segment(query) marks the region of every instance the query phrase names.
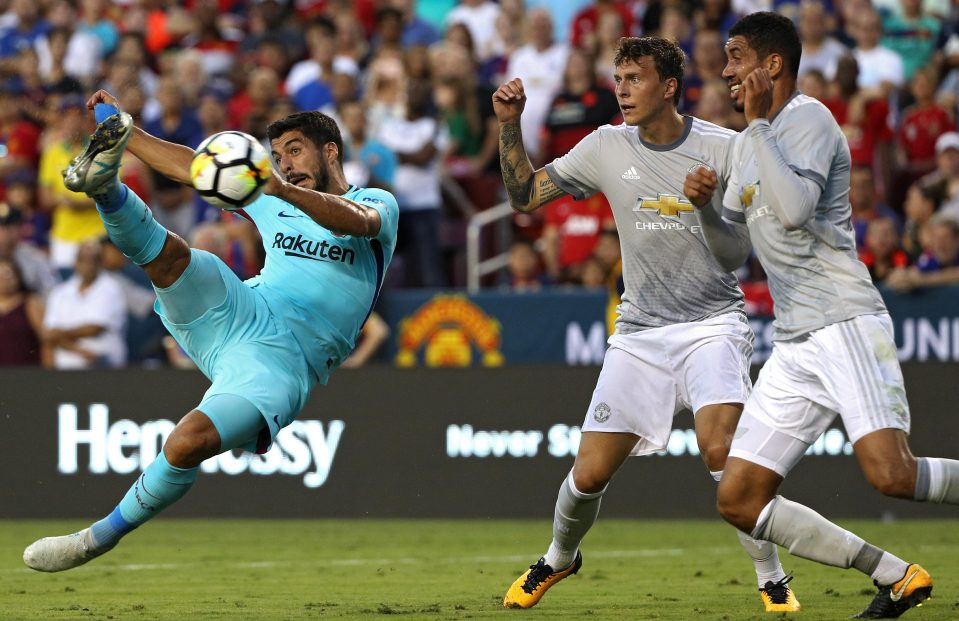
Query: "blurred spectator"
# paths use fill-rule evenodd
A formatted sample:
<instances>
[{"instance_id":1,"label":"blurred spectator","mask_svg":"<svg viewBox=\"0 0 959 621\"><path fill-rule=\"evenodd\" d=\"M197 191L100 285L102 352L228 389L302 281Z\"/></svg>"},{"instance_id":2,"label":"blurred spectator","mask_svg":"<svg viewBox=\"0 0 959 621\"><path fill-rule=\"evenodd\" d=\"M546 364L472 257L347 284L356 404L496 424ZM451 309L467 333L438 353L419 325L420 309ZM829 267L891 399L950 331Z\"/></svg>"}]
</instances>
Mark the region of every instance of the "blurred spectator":
<instances>
[{"instance_id":1,"label":"blurred spectator","mask_svg":"<svg viewBox=\"0 0 959 621\"><path fill-rule=\"evenodd\" d=\"M471 33L474 44L474 51L477 59L482 63L495 55L496 25L496 20L501 11L499 5L489 0L461 0L458 6L451 10L446 17L446 27L460 23L465 24Z\"/></svg>"},{"instance_id":2,"label":"blurred spectator","mask_svg":"<svg viewBox=\"0 0 959 621\"><path fill-rule=\"evenodd\" d=\"M565 44L554 41L552 17L546 9L539 8L530 12L528 19L528 43L514 52L510 58L506 74L508 79L518 78L522 79L526 100L524 112L521 118L521 128L524 144L531 160L535 163L542 163L543 157L540 144L542 128L554 97L560 92L569 48Z\"/></svg>"},{"instance_id":3,"label":"blurred spectator","mask_svg":"<svg viewBox=\"0 0 959 621\"><path fill-rule=\"evenodd\" d=\"M887 285L899 291L908 291L916 288L959 284L959 222L952 218L938 214L930 221L928 245L913 267L894 270L885 281Z\"/></svg>"},{"instance_id":4,"label":"blurred spectator","mask_svg":"<svg viewBox=\"0 0 959 621\"><path fill-rule=\"evenodd\" d=\"M850 176L849 200L852 212L852 223L855 233L857 249L862 249L864 245L867 227L871 221L881 218L889 219L895 223L897 231L901 226L901 220L896 212L883 203L877 201L875 181L871 168L866 166L853 166Z\"/></svg>"},{"instance_id":5,"label":"blurred spectator","mask_svg":"<svg viewBox=\"0 0 959 621\"><path fill-rule=\"evenodd\" d=\"M363 326L359 335L353 352L341 363L340 368L354 369L364 366L376 353L389 336L391 332L389 326L378 313L372 311Z\"/></svg>"},{"instance_id":6,"label":"blurred spectator","mask_svg":"<svg viewBox=\"0 0 959 621\"><path fill-rule=\"evenodd\" d=\"M79 94L70 94L61 100L58 119L44 133L44 145L39 168L39 196L41 208L52 214L52 227L50 233L50 255L53 265L63 272L68 272L75 262L78 249L83 242L98 239L105 234L104 226L95 207L95 202L84 194L68 190L63 183L62 172L83 149L88 135L93 130L93 121L85 106L85 99Z\"/></svg>"},{"instance_id":7,"label":"blurred spectator","mask_svg":"<svg viewBox=\"0 0 959 621\"><path fill-rule=\"evenodd\" d=\"M625 288L622 270L622 256L618 233L616 228L609 228L603 230L596 245L593 256L601 265L606 274L606 284L609 295L606 313L607 333L612 334L615 328L615 323L619 315L618 308Z\"/></svg>"},{"instance_id":8,"label":"blurred spectator","mask_svg":"<svg viewBox=\"0 0 959 621\"><path fill-rule=\"evenodd\" d=\"M745 116L734 109L726 82L720 79L706 80L702 87L698 103L692 114L701 119L729 129L740 131L746 128ZM805 95L809 93L804 90Z\"/></svg>"},{"instance_id":9,"label":"blurred spectator","mask_svg":"<svg viewBox=\"0 0 959 621\"><path fill-rule=\"evenodd\" d=\"M828 34L836 27L834 21L821 0L802 0L799 5L798 29L802 43L802 52L799 69L800 79L809 70L816 69L829 81L833 79L839 59L847 53L846 47Z\"/></svg>"},{"instance_id":10,"label":"blurred spectator","mask_svg":"<svg viewBox=\"0 0 959 621\"><path fill-rule=\"evenodd\" d=\"M41 13L43 6L33 0L10 0L9 9L14 19L10 27L0 30L0 72L7 74L15 74L16 66L16 57L24 47L38 47L45 44L46 36L50 29L50 24L46 21Z\"/></svg>"},{"instance_id":11,"label":"blurred spectator","mask_svg":"<svg viewBox=\"0 0 959 621\"><path fill-rule=\"evenodd\" d=\"M367 135L366 113L361 102L347 100L338 107L343 133L344 147L343 170L348 183L364 187L378 187L389 190L392 185L398 162L396 154L380 141Z\"/></svg>"},{"instance_id":12,"label":"blurred spectator","mask_svg":"<svg viewBox=\"0 0 959 621\"><path fill-rule=\"evenodd\" d=\"M18 172L6 177L7 192L5 202L12 210L17 210L22 216L22 224L19 232L21 240L27 241L39 249L47 249L49 245L50 213L38 208L37 197L37 183L35 175L31 172Z\"/></svg>"},{"instance_id":13,"label":"blurred spectator","mask_svg":"<svg viewBox=\"0 0 959 621\"><path fill-rule=\"evenodd\" d=\"M13 366L39 365L41 361L41 346L39 336L42 332L43 304L39 296L32 293L23 280L17 264L8 259L0 258L0 346L0 367Z\"/></svg>"},{"instance_id":14,"label":"blurred spectator","mask_svg":"<svg viewBox=\"0 0 959 621\"><path fill-rule=\"evenodd\" d=\"M440 34L430 23L416 15L415 8L416 0L390 0L390 6L400 11L402 28L401 43L404 48L414 45L428 46L440 40Z\"/></svg>"},{"instance_id":15,"label":"blurred spectator","mask_svg":"<svg viewBox=\"0 0 959 621\"><path fill-rule=\"evenodd\" d=\"M579 273L578 283L585 288L602 288L607 286L607 274L602 263L597 258L590 256L583 263Z\"/></svg>"},{"instance_id":16,"label":"blurred spectator","mask_svg":"<svg viewBox=\"0 0 959 621\"><path fill-rule=\"evenodd\" d=\"M944 56L944 67L945 77L938 86L936 97L937 102L955 119L957 114L957 106L959 106L959 32L950 36L942 49Z\"/></svg>"},{"instance_id":17,"label":"blurred spectator","mask_svg":"<svg viewBox=\"0 0 959 621\"><path fill-rule=\"evenodd\" d=\"M910 82L910 89L915 102L903 112L903 119L897 134L900 166L904 174L901 183L906 187L921 176L933 171L936 166L936 156L935 143L941 134L956 131L956 126L949 114L933 100L938 75L933 67L926 67L915 72Z\"/></svg>"},{"instance_id":18,"label":"blurred spectator","mask_svg":"<svg viewBox=\"0 0 959 621\"><path fill-rule=\"evenodd\" d=\"M861 89L858 82L859 66L855 58L846 55L839 61L829 97L824 103L833 115L847 139L853 166L873 167L881 171L879 177L883 190L890 188L892 177L893 151L893 134L888 122L889 110L887 100L874 89Z\"/></svg>"},{"instance_id":19,"label":"blurred spectator","mask_svg":"<svg viewBox=\"0 0 959 621\"><path fill-rule=\"evenodd\" d=\"M404 66L401 57L391 54L379 56L371 62L367 72L367 81L364 93L364 103L367 109L368 135L376 136L381 132L381 127L395 120L402 120L406 115L405 102L407 87L407 80Z\"/></svg>"},{"instance_id":20,"label":"blurred spectator","mask_svg":"<svg viewBox=\"0 0 959 621\"><path fill-rule=\"evenodd\" d=\"M191 50L199 54L199 62L203 73L210 76L223 76L228 74L235 61L240 42L244 36L242 31L232 26L227 16L218 12L218 0L196 0L193 5L194 24L192 33L184 38L182 46L187 50Z\"/></svg>"},{"instance_id":21,"label":"blurred spectator","mask_svg":"<svg viewBox=\"0 0 959 621\"><path fill-rule=\"evenodd\" d=\"M172 74L162 76L158 84L156 94L156 100L159 105L159 116L144 123L144 130L164 140L193 148L197 146L204 138L201 127L194 108L187 107L178 77Z\"/></svg>"},{"instance_id":22,"label":"blurred spectator","mask_svg":"<svg viewBox=\"0 0 959 621\"><path fill-rule=\"evenodd\" d=\"M338 49L336 28L330 20L322 17L312 20L306 27L306 41L309 52L309 57L294 64L286 78L285 91L295 98L300 90L315 82L319 82L332 90L332 77L337 73L355 76L359 70L357 61L347 55L343 55Z\"/></svg>"},{"instance_id":23,"label":"blurred spectator","mask_svg":"<svg viewBox=\"0 0 959 621\"><path fill-rule=\"evenodd\" d=\"M938 207L938 203L935 192L928 186L920 182L915 182L908 189L904 206L905 220L903 228L902 246L908 257L910 263L915 262L921 254L924 248L928 243L928 225Z\"/></svg>"},{"instance_id":24,"label":"blurred spectator","mask_svg":"<svg viewBox=\"0 0 959 621\"><path fill-rule=\"evenodd\" d=\"M228 123L231 128L237 129L261 139L265 137L265 130L272 117L272 108L280 93L280 81L276 72L272 69L265 67L254 68L248 75L245 87L231 98L228 105L229 119ZM193 144L188 146L197 146Z\"/></svg>"},{"instance_id":25,"label":"blurred spectator","mask_svg":"<svg viewBox=\"0 0 959 621\"><path fill-rule=\"evenodd\" d=\"M282 42L285 47L287 57L291 59L300 59L306 54L306 48L303 30L295 23L290 0L253 0L249 13L249 33L242 42L240 49L242 53L251 53L258 49L262 41L268 37Z\"/></svg>"},{"instance_id":26,"label":"blurred spectator","mask_svg":"<svg viewBox=\"0 0 959 621\"><path fill-rule=\"evenodd\" d=\"M959 133L954 131L942 134L936 141L935 147L936 153L936 170L923 177L920 182L932 192L936 201L944 212L959 215Z\"/></svg>"},{"instance_id":27,"label":"blurred spectator","mask_svg":"<svg viewBox=\"0 0 959 621\"><path fill-rule=\"evenodd\" d=\"M655 34L675 42L681 47L688 57L692 57L692 43L694 28L685 7L677 4L667 4L663 6L660 18L658 32L649 34Z\"/></svg>"},{"instance_id":28,"label":"blurred spectator","mask_svg":"<svg viewBox=\"0 0 959 621\"><path fill-rule=\"evenodd\" d=\"M933 60L942 28L939 20L932 16L924 14L922 7L922 0L899 0L901 12L887 13L882 20L883 36L881 40L882 46L897 53L903 63L903 78L909 81L917 70L930 64Z\"/></svg>"},{"instance_id":29,"label":"blurred spectator","mask_svg":"<svg viewBox=\"0 0 959 621\"><path fill-rule=\"evenodd\" d=\"M548 162L566 154L572 147L598 127L611 123L619 116L619 107L615 95L607 89L596 84L594 65L588 54L575 48L569 54L563 77L563 90L554 99L548 111L543 131L543 158ZM612 214L608 203L601 193L579 202L567 195L545 206L545 226L543 230L543 256L549 276L557 282L578 279L581 265L593 252L601 230L613 225Z\"/></svg>"},{"instance_id":30,"label":"blurred spectator","mask_svg":"<svg viewBox=\"0 0 959 621\"><path fill-rule=\"evenodd\" d=\"M517 240L512 243L509 252L507 267L509 275L509 287L511 291L521 293L541 291L546 281L541 269L539 257L531 243L525 240Z\"/></svg>"},{"instance_id":31,"label":"blurred spectator","mask_svg":"<svg viewBox=\"0 0 959 621\"><path fill-rule=\"evenodd\" d=\"M856 43L853 53L859 67L858 86L862 89L877 89L882 97L887 97L893 90L904 86L905 71L902 59L897 53L881 45L882 25L880 16L872 8L857 13L849 25L849 31Z\"/></svg>"},{"instance_id":32,"label":"blurred spectator","mask_svg":"<svg viewBox=\"0 0 959 621\"><path fill-rule=\"evenodd\" d=\"M80 0L78 5L79 15L75 30L78 33L86 33L95 37L99 43L99 51L101 58L111 55L115 50L119 41L119 32L116 24L106 16L112 3L105 0Z\"/></svg>"},{"instance_id":33,"label":"blurred spectator","mask_svg":"<svg viewBox=\"0 0 959 621\"><path fill-rule=\"evenodd\" d=\"M614 62L619 39L622 31L622 19L619 13L614 11L608 11L601 14L597 27L594 46L580 48L591 52L594 58L596 75L598 83L611 89L615 89L615 66ZM725 55L720 47L720 61Z\"/></svg>"},{"instance_id":34,"label":"blurred spectator","mask_svg":"<svg viewBox=\"0 0 959 621\"><path fill-rule=\"evenodd\" d=\"M120 65L125 65L132 79L139 83L147 97L153 97L157 89L158 77L149 64L150 53L142 33L134 32L129 32L122 34L116 51L108 65L112 68ZM123 83L111 83L110 92L118 93L127 85ZM144 114L148 118L152 118L150 114Z\"/></svg>"},{"instance_id":35,"label":"blurred spectator","mask_svg":"<svg viewBox=\"0 0 959 621\"><path fill-rule=\"evenodd\" d=\"M868 269L874 283L882 283L894 269L907 267L909 263L909 259L905 252L899 247L899 237L896 224L892 219L885 217L880 217L869 221L865 236L865 242L859 253L859 259Z\"/></svg>"},{"instance_id":36,"label":"blurred spectator","mask_svg":"<svg viewBox=\"0 0 959 621\"><path fill-rule=\"evenodd\" d=\"M16 264L22 284L28 289L41 295L46 296L58 280L57 276L45 254L34 245L21 239L22 212L9 206L5 203L0 203L0 260L11 261Z\"/></svg>"},{"instance_id":37,"label":"blurred spectator","mask_svg":"<svg viewBox=\"0 0 959 621\"><path fill-rule=\"evenodd\" d=\"M44 320L43 341L53 349L52 366L57 369L82 369L123 366L127 353L124 337L127 310L122 289L118 283L102 270L102 251L98 242L87 242L80 246L72 278L54 287L48 299Z\"/></svg>"},{"instance_id":38,"label":"blurred spectator","mask_svg":"<svg viewBox=\"0 0 959 621\"><path fill-rule=\"evenodd\" d=\"M440 192L439 155L445 147L446 137L435 118L429 115L432 93L427 85L414 84L409 87L406 105L406 117L385 122L378 137L387 147L397 154L399 163L394 176L393 189L400 211L398 239L396 252L401 256L406 286L442 287L445 283L440 256L439 237L442 199Z\"/></svg>"},{"instance_id":39,"label":"blurred spectator","mask_svg":"<svg viewBox=\"0 0 959 621\"><path fill-rule=\"evenodd\" d=\"M371 40L371 53L375 55L380 49L401 53L405 48L402 42L404 23L404 17L402 11L391 6L385 6L377 9L374 34Z\"/></svg>"},{"instance_id":40,"label":"blurred spectator","mask_svg":"<svg viewBox=\"0 0 959 621\"><path fill-rule=\"evenodd\" d=\"M144 271L130 262L108 238L104 237L101 241L103 256L102 261L104 272L113 277L122 290L127 312L127 323L125 333L125 338L127 353L127 363L140 363L151 359L156 360L164 357L162 339L167 333L158 315L153 312L156 296L152 284Z\"/></svg>"},{"instance_id":41,"label":"blurred spectator","mask_svg":"<svg viewBox=\"0 0 959 621\"><path fill-rule=\"evenodd\" d=\"M587 6L574 16L571 27L571 42L574 47L580 47L586 49L596 49L596 39L603 16L614 13L618 18L619 30L617 38L630 35L633 22L633 16L626 4L615 0L596 0L595 2Z\"/></svg>"},{"instance_id":42,"label":"blurred spectator","mask_svg":"<svg viewBox=\"0 0 959 621\"><path fill-rule=\"evenodd\" d=\"M729 31L739 17L732 11L730 0L702 0L695 9L693 21L696 31L705 30L715 30L720 32L723 40L727 40Z\"/></svg>"},{"instance_id":43,"label":"blurred spectator","mask_svg":"<svg viewBox=\"0 0 959 621\"><path fill-rule=\"evenodd\" d=\"M683 80L683 98L681 102L681 112L689 112L696 108L702 95L702 90L705 83L711 80L720 79L725 64L724 39L718 30L703 29L696 32L693 41L693 56Z\"/></svg>"},{"instance_id":44,"label":"blurred spectator","mask_svg":"<svg viewBox=\"0 0 959 621\"><path fill-rule=\"evenodd\" d=\"M33 124L23 119L20 109L19 98L22 92L17 84L11 81L0 84L0 178L5 178L16 173L31 173L36 170L39 157L39 129ZM0 200L4 200L6 187L5 183L0 183Z\"/></svg>"}]
</instances>

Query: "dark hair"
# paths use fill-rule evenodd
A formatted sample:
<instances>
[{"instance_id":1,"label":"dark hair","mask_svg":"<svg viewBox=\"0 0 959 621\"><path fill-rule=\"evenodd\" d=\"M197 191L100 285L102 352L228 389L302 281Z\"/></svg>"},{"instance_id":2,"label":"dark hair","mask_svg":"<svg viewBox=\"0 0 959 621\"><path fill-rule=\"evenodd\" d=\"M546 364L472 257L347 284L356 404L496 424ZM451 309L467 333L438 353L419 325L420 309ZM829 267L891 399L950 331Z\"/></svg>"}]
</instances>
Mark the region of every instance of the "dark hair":
<instances>
[{"instance_id":1,"label":"dark hair","mask_svg":"<svg viewBox=\"0 0 959 621\"><path fill-rule=\"evenodd\" d=\"M751 48L755 50L760 60L764 59L774 52L781 55L793 78L797 78L802 50L802 44L796 28L791 20L781 15L771 12L756 12L742 18L730 29L729 37L742 36Z\"/></svg>"},{"instance_id":2,"label":"dark hair","mask_svg":"<svg viewBox=\"0 0 959 621\"><path fill-rule=\"evenodd\" d=\"M267 137L271 142L285 133L292 131L299 131L318 148L331 141L338 147L338 160L341 166L343 162L343 143L339 127L331 117L319 111L307 111L295 113L272 123L267 127Z\"/></svg>"},{"instance_id":3,"label":"dark hair","mask_svg":"<svg viewBox=\"0 0 959 621\"><path fill-rule=\"evenodd\" d=\"M16 279L17 279L19 286L17 292L23 294L30 294L35 292L29 287L24 278L23 272L17 262L11 258L12 259L0 259L0 264L5 263L10 265Z\"/></svg>"},{"instance_id":4,"label":"dark hair","mask_svg":"<svg viewBox=\"0 0 959 621\"><path fill-rule=\"evenodd\" d=\"M677 86L673 99L674 104L678 104L682 93L683 79L685 68L685 54L677 44L667 39L660 37L621 37L618 43L614 63L617 67L629 61L637 62L642 56L649 56L653 58L657 73L662 81L672 78L676 79Z\"/></svg>"}]
</instances>

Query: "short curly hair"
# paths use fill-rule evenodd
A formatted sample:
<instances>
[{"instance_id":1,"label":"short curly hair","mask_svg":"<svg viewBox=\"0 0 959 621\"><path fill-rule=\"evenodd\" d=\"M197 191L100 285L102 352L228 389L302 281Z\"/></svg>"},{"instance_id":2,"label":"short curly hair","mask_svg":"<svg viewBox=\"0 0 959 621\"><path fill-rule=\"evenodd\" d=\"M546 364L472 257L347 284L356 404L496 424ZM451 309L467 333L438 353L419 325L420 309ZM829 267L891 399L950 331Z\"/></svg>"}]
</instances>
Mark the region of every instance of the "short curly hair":
<instances>
[{"instance_id":1,"label":"short curly hair","mask_svg":"<svg viewBox=\"0 0 959 621\"><path fill-rule=\"evenodd\" d=\"M619 40L613 64L618 67L627 62L637 62L641 57L646 56L652 57L658 74L661 80L672 78L677 79L677 88L673 98L674 104L678 105L682 92L683 78L685 70L685 55L682 49L674 42L664 38L648 36L649 37L624 37Z\"/></svg>"}]
</instances>

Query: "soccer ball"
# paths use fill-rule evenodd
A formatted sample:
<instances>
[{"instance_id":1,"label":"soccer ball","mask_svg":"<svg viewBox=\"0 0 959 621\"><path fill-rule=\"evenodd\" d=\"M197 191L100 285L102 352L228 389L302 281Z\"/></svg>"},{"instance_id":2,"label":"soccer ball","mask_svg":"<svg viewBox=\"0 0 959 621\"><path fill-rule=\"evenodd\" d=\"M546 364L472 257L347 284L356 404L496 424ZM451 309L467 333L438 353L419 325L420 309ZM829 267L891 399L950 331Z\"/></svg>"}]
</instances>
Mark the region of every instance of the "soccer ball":
<instances>
[{"instance_id":1,"label":"soccer ball","mask_svg":"<svg viewBox=\"0 0 959 621\"><path fill-rule=\"evenodd\" d=\"M226 210L241 209L256 199L272 173L271 159L259 141L247 134L236 131L223 131L208 137L195 150L190 167L190 177L193 186L206 201L213 205Z\"/></svg>"}]
</instances>

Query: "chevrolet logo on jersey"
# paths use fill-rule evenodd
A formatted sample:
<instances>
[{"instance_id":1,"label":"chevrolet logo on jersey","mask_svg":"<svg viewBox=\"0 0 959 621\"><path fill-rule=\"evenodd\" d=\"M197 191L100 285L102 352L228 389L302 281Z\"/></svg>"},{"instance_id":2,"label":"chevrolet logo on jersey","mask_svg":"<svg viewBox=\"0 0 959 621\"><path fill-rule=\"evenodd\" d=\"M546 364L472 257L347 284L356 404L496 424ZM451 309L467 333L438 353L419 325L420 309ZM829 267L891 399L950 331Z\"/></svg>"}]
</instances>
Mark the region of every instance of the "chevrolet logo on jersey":
<instances>
[{"instance_id":1,"label":"chevrolet logo on jersey","mask_svg":"<svg viewBox=\"0 0 959 621\"><path fill-rule=\"evenodd\" d=\"M741 192L740 197L741 202L744 207L748 207L752 206L753 199L758 189L758 184L753 184L743 188Z\"/></svg>"},{"instance_id":2,"label":"chevrolet logo on jersey","mask_svg":"<svg viewBox=\"0 0 959 621\"><path fill-rule=\"evenodd\" d=\"M646 198L640 198L636 208L647 210L655 210L663 217L677 218L681 212L693 212L694 208L688 200L674 195L664 194L660 193L656 199Z\"/></svg>"},{"instance_id":3,"label":"chevrolet logo on jersey","mask_svg":"<svg viewBox=\"0 0 959 621\"><path fill-rule=\"evenodd\" d=\"M272 247L284 250L284 255L326 262L338 262L353 265L355 258L355 251L326 241L319 242L305 238L300 234L295 236L276 233Z\"/></svg>"}]
</instances>

